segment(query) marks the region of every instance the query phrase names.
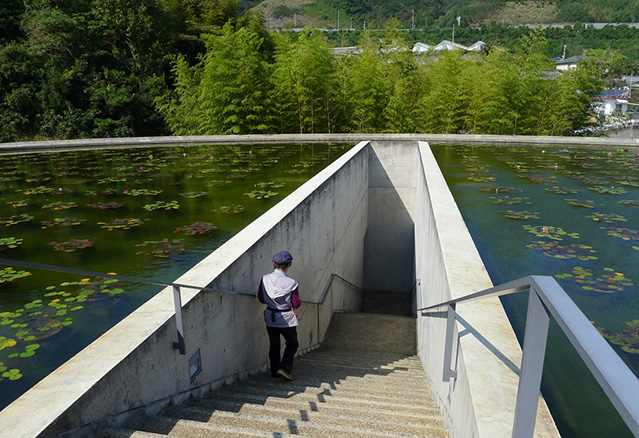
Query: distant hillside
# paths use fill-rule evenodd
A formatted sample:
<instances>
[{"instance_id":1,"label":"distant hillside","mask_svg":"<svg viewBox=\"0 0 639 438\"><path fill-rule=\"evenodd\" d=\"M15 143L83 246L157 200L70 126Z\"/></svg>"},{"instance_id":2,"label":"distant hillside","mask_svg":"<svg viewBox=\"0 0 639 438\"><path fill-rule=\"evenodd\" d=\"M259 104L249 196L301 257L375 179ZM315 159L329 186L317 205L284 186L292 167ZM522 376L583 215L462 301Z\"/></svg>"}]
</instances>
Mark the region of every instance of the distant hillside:
<instances>
[{"instance_id":1,"label":"distant hillside","mask_svg":"<svg viewBox=\"0 0 639 438\"><path fill-rule=\"evenodd\" d=\"M265 0L261 2L254 0L241 0L240 5L243 9L253 8L262 11L269 25L274 27L291 26L308 26L332 28L345 28L382 27L390 18L397 18L403 27L451 26L460 16L461 25L477 25L493 22L508 24L528 24L565 22L569 23L592 22L607 22L626 23L639 21L639 2L629 2L625 0L529 0L521 1L499 0L344 0Z\"/></svg>"}]
</instances>

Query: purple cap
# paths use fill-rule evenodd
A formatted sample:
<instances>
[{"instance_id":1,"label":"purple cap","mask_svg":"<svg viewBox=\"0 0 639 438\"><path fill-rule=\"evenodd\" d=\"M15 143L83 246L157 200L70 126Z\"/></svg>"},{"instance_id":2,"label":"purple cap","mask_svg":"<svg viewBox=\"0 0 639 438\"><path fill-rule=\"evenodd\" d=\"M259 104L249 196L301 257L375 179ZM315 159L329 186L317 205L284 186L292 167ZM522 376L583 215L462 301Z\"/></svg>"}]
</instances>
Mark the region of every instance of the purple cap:
<instances>
[{"instance_id":1,"label":"purple cap","mask_svg":"<svg viewBox=\"0 0 639 438\"><path fill-rule=\"evenodd\" d=\"M277 264L285 264L292 263L293 258L291 254L289 252L285 251L281 251L273 255L273 262Z\"/></svg>"}]
</instances>

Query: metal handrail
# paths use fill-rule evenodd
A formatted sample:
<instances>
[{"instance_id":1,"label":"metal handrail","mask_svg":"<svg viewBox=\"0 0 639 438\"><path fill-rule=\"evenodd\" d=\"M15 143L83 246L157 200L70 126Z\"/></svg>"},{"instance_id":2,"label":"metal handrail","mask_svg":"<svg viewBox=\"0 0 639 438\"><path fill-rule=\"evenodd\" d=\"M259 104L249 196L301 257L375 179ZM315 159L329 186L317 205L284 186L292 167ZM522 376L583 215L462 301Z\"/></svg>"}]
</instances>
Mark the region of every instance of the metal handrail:
<instances>
[{"instance_id":1,"label":"metal handrail","mask_svg":"<svg viewBox=\"0 0 639 438\"><path fill-rule=\"evenodd\" d=\"M513 438L533 437L550 316L553 316L635 437L639 437L639 380L592 324L553 277L545 276L529 276L456 299L420 308L423 316L430 316L428 312L443 307L448 307L443 379L448 380L457 375L456 371L451 369L453 336L456 304L530 290L524 338L521 369L517 397L513 430Z\"/></svg>"}]
</instances>

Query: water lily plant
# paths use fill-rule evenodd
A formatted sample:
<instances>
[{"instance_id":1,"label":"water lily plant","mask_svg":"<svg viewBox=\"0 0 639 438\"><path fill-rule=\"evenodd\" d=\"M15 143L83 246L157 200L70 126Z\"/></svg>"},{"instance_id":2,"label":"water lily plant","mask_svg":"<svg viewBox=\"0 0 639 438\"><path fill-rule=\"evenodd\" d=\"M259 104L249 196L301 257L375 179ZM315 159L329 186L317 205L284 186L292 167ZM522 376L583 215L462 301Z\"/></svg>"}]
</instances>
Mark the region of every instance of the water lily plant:
<instances>
[{"instance_id":1,"label":"water lily plant","mask_svg":"<svg viewBox=\"0 0 639 438\"><path fill-rule=\"evenodd\" d=\"M623 291L624 287L629 287L633 286L632 281L625 277L623 273L618 272L612 268L607 267L603 269L603 273L598 276L593 273L591 269L575 266L573 270L572 274L561 274L555 275L556 278L563 279L572 278L578 284L582 285L582 289L589 291L594 291L604 293L611 293Z\"/></svg>"},{"instance_id":2,"label":"water lily plant","mask_svg":"<svg viewBox=\"0 0 639 438\"><path fill-rule=\"evenodd\" d=\"M136 254L147 254L161 258L167 258L178 254L184 251L185 247L183 239L164 239L159 241L146 241L135 246L140 247L150 247L150 249L138 251Z\"/></svg>"},{"instance_id":3,"label":"water lily plant","mask_svg":"<svg viewBox=\"0 0 639 438\"><path fill-rule=\"evenodd\" d=\"M26 214L19 214L21 215L16 215L5 217L0 217L0 226L4 225L5 226L11 226L31 221L33 218L33 216Z\"/></svg>"},{"instance_id":4,"label":"water lily plant","mask_svg":"<svg viewBox=\"0 0 639 438\"><path fill-rule=\"evenodd\" d=\"M105 210L109 209L114 210L124 207L124 203L114 202L99 202L92 204L88 204L86 205L92 208L101 210Z\"/></svg>"},{"instance_id":5,"label":"water lily plant","mask_svg":"<svg viewBox=\"0 0 639 438\"><path fill-rule=\"evenodd\" d=\"M223 213L228 214L238 214L244 211L244 206L240 204L234 204L226 206L221 206L220 209Z\"/></svg>"},{"instance_id":6,"label":"water lily plant","mask_svg":"<svg viewBox=\"0 0 639 438\"><path fill-rule=\"evenodd\" d=\"M60 251L69 253L88 248L93 246L95 239L71 239L68 241L62 242L58 242L54 241L47 244L53 246L55 251Z\"/></svg>"},{"instance_id":7,"label":"water lily plant","mask_svg":"<svg viewBox=\"0 0 639 438\"><path fill-rule=\"evenodd\" d=\"M0 240L0 251L1 251L5 249L11 249L16 248L23 243L23 239L22 238L10 237L1 237Z\"/></svg>"},{"instance_id":8,"label":"water lily plant","mask_svg":"<svg viewBox=\"0 0 639 438\"><path fill-rule=\"evenodd\" d=\"M635 320L625 322L628 327L627 329L618 333L599 327L596 327L603 337L607 339L611 343L619 347L624 352L632 354L639 354L639 319Z\"/></svg>"},{"instance_id":9,"label":"water lily plant","mask_svg":"<svg viewBox=\"0 0 639 438\"><path fill-rule=\"evenodd\" d=\"M40 228L45 229L53 227L68 227L80 225L86 219L71 217L66 217L64 218L55 218L41 222L42 227Z\"/></svg>"},{"instance_id":10,"label":"water lily plant","mask_svg":"<svg viewBox=\"0 0 639 438\"><path fill-rule=\"evenodd\" d=\"M210 233L217 228L211 223L207 222L196 222L192 224L175 230L177 232L182 232L187 235L197 235L206 234Z\"/></svg>"},{"instance_id":11,"label":"water lily plant","mask_svg":"<svg viewBox=\"0 0 639 438\"><path fill-rule=\"evenodd\" d=\"M507 210L498 212L502 214L507 218L517 220L539 219L539 212L531 212L526 210L519 212L511 210Z\"/></svg>"},{"instance_id":12,"label":"water lily plant","mask_svg":"<svg viewBox=\"0 0 639 438\"><path fill-rule=\"evenodd\" d=\"M106 228L108 231L119 230L127 230L138 227L144 222L140 219L134 218L122 218L120 219L116 219L106 222L98 222L99 225L102 225L102 228Z\"/></svg>"}]
</instances>

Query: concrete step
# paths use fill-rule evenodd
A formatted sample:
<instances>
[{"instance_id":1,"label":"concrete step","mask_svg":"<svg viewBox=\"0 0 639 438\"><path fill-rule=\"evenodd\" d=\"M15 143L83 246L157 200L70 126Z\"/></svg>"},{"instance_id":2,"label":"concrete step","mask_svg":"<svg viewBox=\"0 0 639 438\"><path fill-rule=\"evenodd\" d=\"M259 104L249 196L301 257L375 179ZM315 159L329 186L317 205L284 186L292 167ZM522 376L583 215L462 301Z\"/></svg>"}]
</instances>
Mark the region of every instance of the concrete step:
<instances>
[{"instance_id":1,"label":"concrete step","mask_svg":"<svg viewBox=\"0 0 639 438\"><path fill-rule=\"evenodd\" d=\"M260 388L271 391L287 394L299 394L303 393L318 396L334 396L372 400L380 400L391 402L410 404L426 402L434 402L433 397L427 392L415 393L408 391L377 390L375 386L369 386L351 387L339 385L332 385L326 384L322 386L317 386L305 385L294 382L290 382L278 381L268 375L263 378L259 379L254 378L238 382L236 387Z\"/></svg>"},{"instance_id":2,"label":"concrete step","mask_svg":"<svg viewBox=\"0 0 639 438\"><path fill-rule=\"evenodd\" d=\"M431 435L438 433L448 436L448 432L438 411L431 416L411 417L404 416L398 419L384 418L381 414L364 416L355 411L322 412L296 409L290 409L249 404L245 403L235 404L217 404L215 408L187 407L169 407L164 414L172 417L207 422L216 422L218 417L233 413L252 415L256 418L261 418L296 421L295 422L328 424L361 428L373 428L380 431L420 434L427 430L431 430Z\"/></svg>"},{"instance_id":3,"label":"concrete step","mask_svg":"<svg viewBox=\"0 0 639 438\"><path fill-rule=\"evenodd\" d=\"M108 429L100 436L107 438L165 438L169 435L142 431L130 429L120 428L122 429Z\"/></svg>"},{"instance_id":4,"label":"concrete step","mask_svg":"<svg viewBox=\"0 0 639 438\"><path fill-rule=\"evenodd\" d=\"M354 393L359 394L364 398L367 394L372 396L398 398L416 401L420 400L433 399L427 385L422 388L408 387L399 388L398 386L386 385L387 386L375 385L352 385L330 382L324 382L320 380L312 380L312 378L302 379L296 379L292 382L289 382L274 378L266 374L261 374L250 379L238 382L238 385L266 387L281 389L297 392L307 392L328 390L335 394L341 394Z\"/></svg>"},{"instance_id":5,"label":"concrete step","mask_svg":"<svg viewBox=\"0 0 639 438\"><path fill-rule=\"evenodd\" d=\"M416 354L416 319L412 317L355 313L338 313L333 315L326 334L324 345L329 348L338 348L346 350L391 353L398 353L410 355Z\"/></svg>"},{"instance_id":6,"label":"concrete step","mask_svg":"<svg viewBox=\"0 0 639 438\"><path fill-rule=\"evenodd\" d=\"M302 414L311 412L315 413L345 415L361 418L381 419L390 421L416 423L427 425L435 421L439 424L440 417L438 408L430 407L424 407L424 412L418 414L406 412L382 410L352 406L350 407L313 402L305 402L292 400L276 399L263 401L258 398L252 400L240 397L234 398L228 397L224 399L193 399L189 401L189 406L198 407L206 409L221 410L233 412L248 412L278 410L289 412L297 412Z\"/></svg>"},{"instance_id":7,"label":"concrete step","mask_svg":"<svg viewBox=\"0 0 639 438\"><path fill-rule=\"evenodd\" d=\"M210 394L209 397L217 400L232 400L236 401L245 400L254 403L260 403L264 404L278 400L295 401L309 403L311 407L324 404L331 405L338 405L344 407L355 407L373 409L392 412L400 410L404 412L424 415L427 411L426 407L414 404L398 403L392 403L382 400L369 400L365 399L333 396L308 394L303 393L299 394L283 391L279 394L267 389L239 387L233 388L223 388L214 394Z\"/></svg>"},{"instance_id":8,"label":"concrete step","mask_svg":"<svg viewBox=\"0 0 639 438\"><path fill-rule=\"evenodd\" d=\"M303 414L288 411L288 415L275 415L273 410L269 409L259 414L242 412L238 413L223 411L212 411L190 408L176 408L167 410L164 416L205 423L235 427L250 427L259 430L269 431L273 433L288 433L315 436L324 436L328 435L336 437L363 436L401 436L422 435L427 428L422 425L411 425L398 422L381 424L377 419L360 419L347 416L339 416L315 415ZM445 429L433 426L431 436L442 431L448 433Z\"/></svg>"},{"instance_id":9,"label":"concrete step","mask_svg":"<svg viewBox=\"0 0 639 438\"><path fill-rule=\"evenodd\" d=\"M271 438L275 436L286 438L294 437L299 438L304 436L296 433L281 432L276 435L271 431L256 429L249 425L244 427L187 420L160 416L156 417L145 417L139 420L135 425L136 429L145 432L151 432L160 436L168 437L191 438L223 437L245 438L266 437Z\"/></svg>"},{"instance_id":10,"label":"concrete step","mask_svg":"<svg viewBox=\"0 0 639 438\"><path fill-rule=\"evenodd\" d=\"M350 352L343 350L329 350L331 353L319 354L320 350L318 350L318 354L307 354L296 358L296 362L305 363L305 362L348 367L366 366L374 369L378 368L387 369L423 372L423 366L419 358L414 358L410 356L399 359L393 360L389 358L385 360L381 357L377 358L372 356L359 357L356 355L344 356Z\"/></svg>"}]
</instances>

